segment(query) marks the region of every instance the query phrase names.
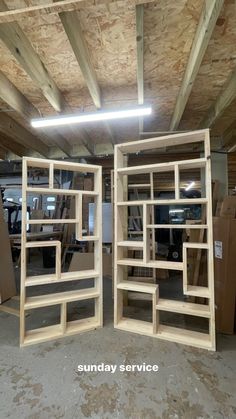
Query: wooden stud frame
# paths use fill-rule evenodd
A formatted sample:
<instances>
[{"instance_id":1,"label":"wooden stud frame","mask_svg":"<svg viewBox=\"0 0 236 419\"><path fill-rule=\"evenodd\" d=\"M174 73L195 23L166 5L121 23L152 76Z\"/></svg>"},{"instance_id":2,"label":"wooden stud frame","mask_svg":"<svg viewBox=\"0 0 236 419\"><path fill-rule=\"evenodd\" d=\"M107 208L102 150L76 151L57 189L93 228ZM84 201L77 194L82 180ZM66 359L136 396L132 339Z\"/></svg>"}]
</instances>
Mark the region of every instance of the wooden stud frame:
<instances>
[{"instance_id":1,"label":"wooden stud frame","mask_svg":"<svg viewBox=\"0 0 236 419\"><path fill-rule=\"evenodd\" d=\"M214 293L213 246L212 219L211 170L209 130L201 130L197 131L155 138L120 144L115 146L114 179L115 228L114 253L114 326L119 329L133 332L210 350L215 350L215 326ZM153 219L153 205L174 205L176 204L204 204L206 208L206 220L203 225L190 224L178 226L176 228L201 229L207 230L207 243L183 243L183 262L178 262L154 260L152 249L154 245L152 241L154 228L170 228L174 225L155 225ZM152 268L176 270L183 272L183 294L187 296L203 297L208 301L207 305L159 298L158 284L129 281L127 274L127 266L140 266ZM175 199L154 199L153 193L150 200L127 201L127 179L128 175L147 173L153 174L161 171L164 172L173 171L175 180ZM155 149L180 145L188 143L204 143L204 157L196 159L129 167L127 163L127 154L132 153L137 153L150 149ZM123 314L123 290L152 294L153 316L152 323L144 321L125 318ZM188 199L180 197L179 182L179 170L189 168L202 168L205 172L205 197ZM159 323L159 311L166 311L201 317L209 319L209 333L205 333L171 327ZM187 248L206 249L207 253L207 273L208 285L204 287L189 285L187 270ZM127 231L126 227L127 209L131 205L140 205L143 209L143 242L138 242L127 241ZM128 248L136 246L143 250L143 259L130 259L126 257Z\"/></svg>"},{"instance_id":2,"label":"wooden stud frame","mask_svg":"<svg viewBox=\"0 0 236 419\"><path fill-rule=\"evenodd\" d=\"M42 159L23 157L22 164L22 228L21 251L21 285L20 308L20 346L24 346L79 333L101 327L103 323L102 282L102 224L101 220L102 214L102 170L101 166L64 162ZM27 233L26 235L27 224L46 224L47 222L51 224L66 223L74 223L76 231L76 239L86 241L94 241L94 269L74 272L61 272L61 241L27 241ZM27 193L35 193L46 194L65 195L75 197L75 219L66 219L60 220L56 219L44 220L27 220ZM27 249L35 247L50 247L48 246L56 247L56 265L55 274L51 274L34 276L27 276L26 269L26 253ZM90 173L94 174L94 191L81 190L59 189L54 188L54 169L66 170L83 173ZM43 307L47 307L59 304L61 309L60 322L58 325L45 327L27 331L25 329L25 311ZM94 287L86 289L82 289L51 294L27 297L26 292L27 287L33 287L38 285L51 284L59 284L63 282L80 280L94 278ZM89 299L93 299L95 303L95 315L85 319L67 322L67 303ZM94 197L95 203L95 221L94 236L82 236L82 200L84 195ZM28 167L46 168L49 169L49 179L48 188L34 187L28 187Z\"/></svg>"}]
</instances>

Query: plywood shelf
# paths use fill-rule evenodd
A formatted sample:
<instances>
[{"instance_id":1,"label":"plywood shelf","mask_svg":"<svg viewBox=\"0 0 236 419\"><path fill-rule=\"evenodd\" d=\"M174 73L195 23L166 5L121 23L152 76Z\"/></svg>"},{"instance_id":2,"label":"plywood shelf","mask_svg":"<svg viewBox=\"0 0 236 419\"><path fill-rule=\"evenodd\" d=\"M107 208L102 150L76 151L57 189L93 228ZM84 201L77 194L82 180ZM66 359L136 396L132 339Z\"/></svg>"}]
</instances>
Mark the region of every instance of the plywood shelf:
<instances>
[{"instance_id":1,"label":"plywood shelf","mask_svg":"<svg viewBox=\"0 0 236 419\"><path fill-rule=\"evenodd\" d=\"M183 263L181 262L162 261L164 260L156 261L152 261L145 263L143 260L127 258L123 258L125 259L116 260L118 265L129 266L134 266L151 268L166 269L182 271L183 269Z\"/></svg>"},{"instance_id":2,"label":"plywood shelf","mask_svg":"<svg viewBox=\"0 0 236 419\"><path fill-rule=\"evenodd\" d=\"M64 302L70 302L89 299L95 298L99 298L99 293L97 289L93 288L89 288L87 289L72 291L63 292L51 294L35 296L26 298L25 304L24 306L25 310L60 304Z\"/></svg>"},{"instance_id":3,"label":"plywood shelf","mask_svg":"<svg viewBox=\"0 0 236 419\"><path fill-rule=\"evenodd\" d=\"M117 286L117 289L130 291L141 292L150 294L154 294L158 288L158 285L150 283L151 284L141 282L131 281L122 281L124 282L120 282Z\"/></svg>"},{"instance_id":4,"label":"plywood shelf","mask_svg":"<svg viewBox=\"0 0 236 419\"><path fill-rule=\"evenodd\" d=\"M209 306L201 304L197 304L193 303L185 302L180 301L163 299L159 299L156 308L161 311L173 312L175 313L186 314L195 316L200 317L210 318L210 311Z\"/></svg>"},{"instance_id":5,"label":"plywood shelf","mask_svg":"<svg viewBox=\"0 0 236 419\"><path fill-rule=\"evenodd\" d=\"M25 285L26 287L40 285L49 284L53 284L63 282L81 280L86 279L95 278L99 277L99 273L95 270L84 270L86 271L69 272L61 273L61 278L57 279L56 275L50 274L46 275L42 275L32 276L26 278Z\"/></svg>"}]
</instances>

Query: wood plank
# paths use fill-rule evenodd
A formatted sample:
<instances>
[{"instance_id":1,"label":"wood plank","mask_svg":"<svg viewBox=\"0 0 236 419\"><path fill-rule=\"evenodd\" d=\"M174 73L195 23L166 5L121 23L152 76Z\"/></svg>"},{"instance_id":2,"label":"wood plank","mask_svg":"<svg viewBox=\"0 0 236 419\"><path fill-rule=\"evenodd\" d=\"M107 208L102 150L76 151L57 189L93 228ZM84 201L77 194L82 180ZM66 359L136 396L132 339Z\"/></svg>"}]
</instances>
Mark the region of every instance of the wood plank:
<instances>
[{"instance_id":1,"label":"wood plank","mask_svg":"<svg viewBox=\"0 0 236 419\"><path fill-rule=\"evenodd\" d=\"M92 98L94 104L97 109L100 109L102 106L102 101L100 88L97 79L96 73L91 61L89 52L87 44L84 37L78 13L63 12L59 14L63 26L69 40L71 46L76 58L90 94ZM116 142L114 135L110 126L108 122L104 122L103 124L105 128L112 143Z\"/></svg>"},{"instance_id":2,"label":"wood plank","mask_svg":"<svg viewBox=\"0 0 236 419\"><path fill-rule=\"evenodd\" d=\"M164 199L166 200L161 199L149 200L129 201L117 202L118 207L119 206L142 206L143 204L156 205L183 205L190 204L188 205L197 204L207 204L207 199L205 198L191 198L187 199L183 198L178 200L172 199Z\"/></svg>"},{"instance_id":3,"label":"wood plank","mask_svg":"<svg viewBox=\"0 0 236 419\"><path fill-rule=\"evenodd\" d=\"M160 137L151 138L143 140L133 141L125 143L118 144L114 147L125 153L137 153L142 151L163 148L169 147L173 147L177 145L182 145L201 142L204 143L205 138L206 130L198 130L196 131L188 132L168 135Z\"/></svg>"},{"instance_id":4,"label":"wood plank","mask_svg":"<svg viewBox=\"0 0 236 419\"><path fill-rule=\"evenodd\" d=\"M228 79L223 87L221 92L218 96L216 100L212 105L200 125L202 127L211 127L215 122L232 102L236 97L236 70L234 70Z\"/></svg>"},{"instance_id":5,"label":"wood plank","mask_svg":"<svg viewBox=\"0 0 236 419\"><path fill-rule=\"evenodd\" d=\"M130 241L132 240L128 241L128 240L126 241L121 241L117 242L117 246L123 247L127 247L129 248L131 247L141 249L143 248L143 242L141 241Z\"/></svg>"},{"instance_id":6,"label":"wood plank","mask_svg":"<svg viewBox=\"0 0 236 419\"><path fill-rule=\"evenodd\" d=\"M159 163L147 165L134 166L130 166L126 168L121 168L117 170L118 173L122 175L144 174L148 173L163 172L174 171L176 166L178 166L180 170L181 169L186 169L201 168L206 166L206 159L204 158L199 158L195 159L169 162L163 163Z\"/></svg>"},{"instance_id":7,"label":"wood plank","mask_svg":"<svg viewBox=\"0 0 236 419\"><path fill-rule=\"evenodd\" d=\"M130 266L134 266L151 268L166 269L182 271L183 269L183 263L181 262L164 261L162 260L151 261L146 263L144 263L142 259L136 259L126 258L117 260L117 265Z\"/></svg>"},{"instance_id":8,"label":"wood plank","mask_svg":"<svg viewBox=\"0 0 236 419\"><path fill-rule=\"evenodd\" d=\"M210 313L209 306L201 304L198 304L180 301L174 300L163 299L159 299L157 303L156 307L158 310L177 313L186 314L194 316L201 317L210 318Z\"/></svg>"},{"instance_id":9,"label":"wood plank","mask_svg":"<svg viewBox=\"0 0 236 419\"><path fill-rule=\"evenodd\" d=\"M79 280L94 278L98 278L99 274L96 270L82 270L84 271L70 272L62 272L59 279L54 275L51 274L43 275L32 276L26 277L25 286L32 286L63 282Z\"/></svg>"},{"instance_id":10,"label":"wood plank","mask_svg":"<svg viewBox=\"0 0 236 419\"><path fill-rule=\"evenodd\" d=\"M157 333L157 337L161 339L170 341L178 343L185 344L196 347L201 348L210 349L214 349L212 346L211 340L209 334L202 333L184 329L177 328L165 325L159 325Z\"/></svg>"},{"instance_id":11,"label":"wood plank","mask_svg":"<svg viewBox=\"0 0 236 419\"><path fill-rule=\"evenodd\" d=\"M131 332L138 333L144 335L153 335L153 327L152 323L145 321L137 320L129 318L122 318L119 322L117 326L114 326L118 329Z\"/></svg>"},{"instance_id":12,"label":"wood plank","mask_svg":"<svg viewBox=\"0 0 236 419\"><path fill-rule=\"evenodd\" d=\"M106 4L108 5L112 3L117 2L117 0L64 0L62 1L57 1L53 3L43 4L34 6L24 7L0 13L0 23L12 22L23 18L32 17L38 17L43 16L49 14L62 13L60 12L79 10L86 7L99 5L102 4ZM132 1L133 4L143 4L144 0L129 0L129 2ZM145 4L146 3L151 3L156 0L145 0ZM124 7L127 2L124 0Z\"/></svg>"},{"instance_id":13,"label":"wood plank","mask_svg":"<svg viewBox=\"0 0 236 419\"><path fill-rule=\"evenodd\" d=\"M206 287L196 286L188 285L185 294L189 296L202 297L206 298L210 298L210 296L209 289Z\"/></svg>"},{"instance_id":14,"label":"wood plank","mask_svg":"<svg viewBox=\"0 0 236 419\"><path fill-rule=\"evenodd\" d=\"M27 297L25 303L25 310L60 304L64 302L70 302L88 299L98 298L99 294L96 288L89 288L85 289L73 291L61 292L52 294L42 295L31 297Z\"/></svg>"},{"instance_id":15,"label":"wood plank","mask_svg":"<svg viewBox=\"0 0 236 419\"><path fill-rule=\"evenodd\" d=\"M141 282L129 281L123 281L119 283L118 282L117 288L121 290L125 290L132 291L141 292L150 294L154 294L158 288L158 285L150 283L151 284Z\"/></svg>"},{"instance_id":16,"label":"wood plank","mask_svg":"<svg viewBox=\"0 0 236 419\"><path fill-rule=\"evenodd\" d=\"M164 229L206 229L209 227L205 224L200 225L198 224L150 224L146 226L148 227L146 228Z\"/></svg>"},{"instance_id":17,"label":"wood plank","mask_svg":"<svg viewBox=\"0 0 236 419\"><path fill-rule=\"evenodd\" d=\"M203 6L197 29L195 35L192 45L187 65L185 71L173 114L170 125L170 130L176 130L178 127L184 111L193 86L201 64L210 40L217 20L220 14L224 1L225 0L205 0Z\"/></svg>"}]
</instances>

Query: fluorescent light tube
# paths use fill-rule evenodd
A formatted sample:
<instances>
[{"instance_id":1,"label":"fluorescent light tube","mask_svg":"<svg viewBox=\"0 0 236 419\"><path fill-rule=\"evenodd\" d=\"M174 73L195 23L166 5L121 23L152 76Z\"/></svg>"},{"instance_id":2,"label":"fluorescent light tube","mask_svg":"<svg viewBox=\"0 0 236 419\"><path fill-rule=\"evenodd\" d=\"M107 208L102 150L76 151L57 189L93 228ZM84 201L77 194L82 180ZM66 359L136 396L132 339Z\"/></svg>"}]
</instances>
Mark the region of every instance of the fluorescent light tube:
<instances>
[{"instance_id":1,"label":"fluorescent light tube","mask_svg":"<svg viewBox=\"0 0 236 419\"><path fill-rule=\"evenodd\" d=\"M31 120L31 125L35 128L57 126L72 124L85 123L90 122L101 121L117 119L121 119L135 117L150 115L152 112L152 107L140 107L142 106L131 109L111 111L98 111L94 113L85 113L60 116L45 118L35 119Z\"/></svg>"},{"instance_id":2,"label":"fluorescent light tube","mask_svg":"<svg viewBox=\"0 0 236 419\"><path fill-rule=\"evenodd\" d=\"M195 184L195 183L193 180L185 189L185 191L187 191L191 189Z\"/></svg>"}]
</instances>

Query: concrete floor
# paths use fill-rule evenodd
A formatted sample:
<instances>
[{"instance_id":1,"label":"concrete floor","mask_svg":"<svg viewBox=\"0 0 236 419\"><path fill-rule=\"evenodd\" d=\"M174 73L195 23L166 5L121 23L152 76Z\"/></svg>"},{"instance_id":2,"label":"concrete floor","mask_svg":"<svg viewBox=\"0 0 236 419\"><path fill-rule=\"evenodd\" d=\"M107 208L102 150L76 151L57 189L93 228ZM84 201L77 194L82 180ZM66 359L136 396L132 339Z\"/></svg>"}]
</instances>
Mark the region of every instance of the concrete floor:
<instances>
[{"instance_id":1,"label":"concrete floor","mask_svg":"<svg viewBox=\"0 0 236 419\"><path fill-rule=\"evenodd\" d=\"M218 336L218 351L213 353L116 330L113 327L113 304L111 296L111 281L105 278L104 328L72 337L19 349L18 342L18 318L8 314L0 313L0 375L1 379L0 394L0 419L10 418L47 419L102 418L165 419L236 418L236 401L235 358L236 336ZM107 364L158 364L159 372L149 372L81 373L76 372L78 364L99 364L103 362Z\"/></svg>"}]
</instances>

